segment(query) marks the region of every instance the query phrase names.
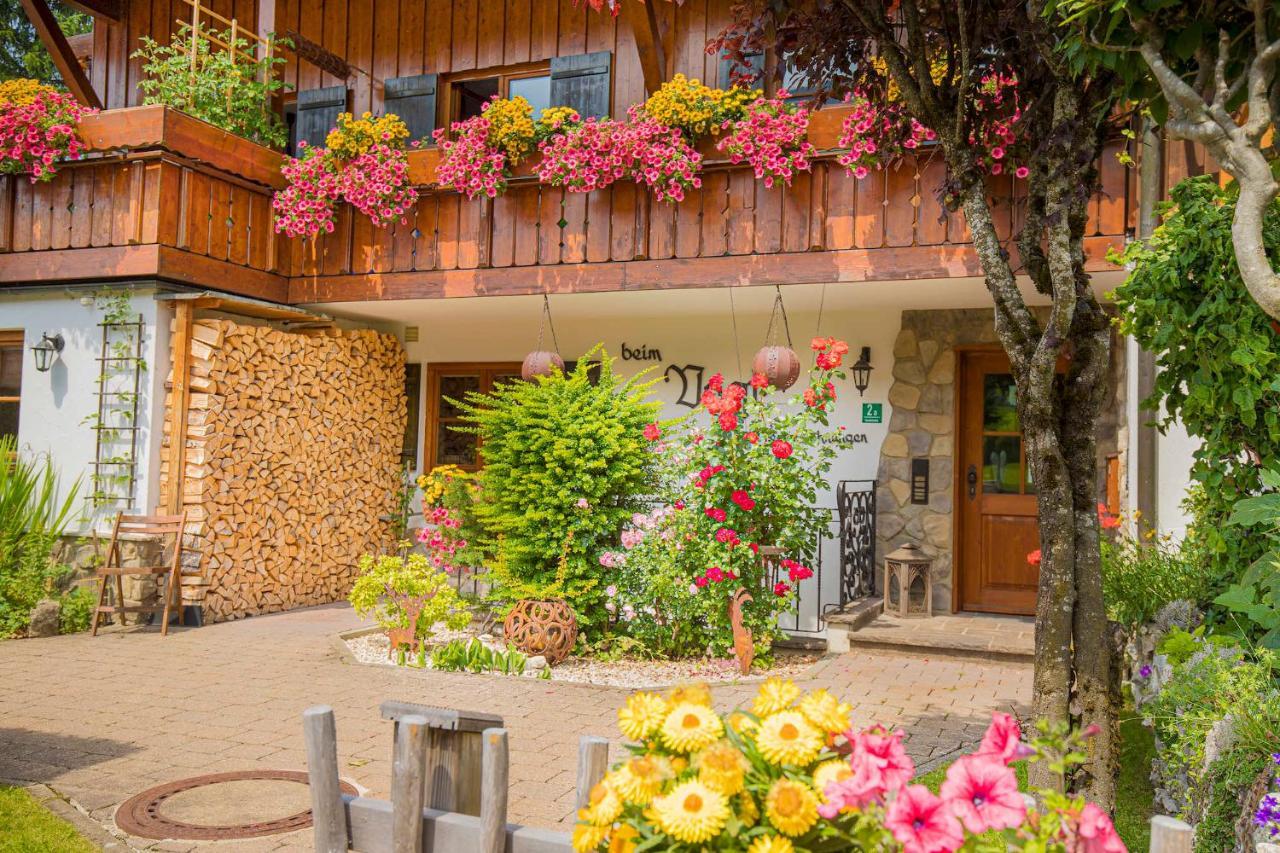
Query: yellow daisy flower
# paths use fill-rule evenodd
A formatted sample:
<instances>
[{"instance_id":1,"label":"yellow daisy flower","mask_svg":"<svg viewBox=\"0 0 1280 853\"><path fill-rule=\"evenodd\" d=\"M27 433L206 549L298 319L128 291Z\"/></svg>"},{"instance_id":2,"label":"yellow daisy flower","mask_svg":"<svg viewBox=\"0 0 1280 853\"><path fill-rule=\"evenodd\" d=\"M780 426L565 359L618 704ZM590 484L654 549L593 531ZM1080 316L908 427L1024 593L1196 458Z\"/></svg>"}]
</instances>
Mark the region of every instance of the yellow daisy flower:
<instances>
[{"instance_id":1,"label":"yellow daisy flower","mask_svg":"<svg viewBox=\"0 0 1280 853\"><path fill-rule=\"evenodd\" d=\"M584 808L579 810L578 817L580 821L598 826L609 826L618 818L624 807L623 801L617 792L604 780L594 786L589 795L588 805Z\"/></svg>"},{"instance_id":2,"label":"yellow daisy flower","mask_svg":"<svg viewBox=\"0 0 1280 853\"><path fill-rule=\"evenodd\" d=\"M727 796L732 796L743 789L745 773L750 767L749 761L743 753L727 740L721 740L706 748L695 757L694 763L698 770L698 779Z\"/></svg>"},{"instance_id":3,"label":"yellow daisy flower","mask_svg":"<svg viewBox=\"0 0 1280 853\"><path fill-rule=\"evenodd\" d=\"M640 691L630 696L625 705L617 711L619 728L623 735L631 740L640 741L648 737L658 730L670 707L660 695Z\"/></svg>"},{"instance_id":4,"label":"yellow daisy flower","mask_svg":"<svg viewBox=\"0 0 1280 853\"><path fill-rule=\"evenodd\" d=\"M758 722L750 716L740 711L734 711L729 715L728 724L737 734L742 735L753 731L758 728Z\"/></svg>"},{"instance_id":5,"label":"yellow daisy flower","mask_svg":"<svg viewBox=\"0 0 1280 853\"><path fill-rule=\"evenodd\" d=\"M818 689L807 694L800 700L799 709L808 721L827 734L837 734L846 731L850 726L851 704L841 702L825 689Z\"/></svg>"},{"instance_id":6,"label":"yellow daisy flower","mask_svg":"<svg viewBox=\"0 0 1280 853\"><path fill-rule=\"evenodd\" d=\"M709 745L719 739L723 733L723 725L721 720L709 707L685 702L674 707L665 718L661 730L664 742L671 748L679 752L693 752Z\"/></svg>"},{"instance_id":7,"label":"yellow daisy flower","mask_svg":"<svg viewBox=\"0 0 1280 853\"><path fill-rule=\"evenodd\" d=\"M852 776L852 770L848 761L839 759L832 759L821 764L813 771L813 785L822 801L826 802L825 790L832 783L842 781Z\"/></svg>"},{"instance_id":8,"label":"yellow daisy flower","mask_svg":"<svg viewBox=\"0 0 1280 853\"><path fill-rule=\"evenodd\" d=\"M797 711L781 711L763 720L756 737L757 746L766 760L775 765L806 765L816 758L823 746L822 734Z\"/></svg>"},{"instance_id":9,"label":"yellow daisy flower","mask_svg":"<svg viewBox=\"0 0 1280 853\"><path fill-rule=\"evenodd\" d=\"M802 783L784 778L776 781L770 789L765 800L765 815L773 826L786 835L794 837L801 835L810 829L818 820L818 800L812 789Z\"/></svg>"},{"instance_id":10,"label":"yellow daisy flower","mask_svg":"<svg viewBox=\"0 0 1280 853\"><path fill-rule=\"evenodd\" d=\"M674 775L669 761L661 756L646 755L632 758L607 776L606 780L612 789L627 802L639 805L646 805L661 792L663 784Z\"/></svg>"},{"instance_id":11,"label":"yellow daisy flower","mask_svg":"<svg viewBox=\"0 0 1280 853\"><path fill-rule=\"evenodd\" d=\"M667 701L673 706L682 703L688 703L711 707L711 693L706 684L689 684L687 685L679 685L671 689L667 695Z\"/></svg>"},{"instance_id":12,"label":"yellow daisy flower","mask_svg":"<svg viewBox=\"0 0 1280 853\"><path fill-rule=\"evenodd\" d=\"M781 836L760 836L755 839L748 848L747 853L793 853L795 847L789 839Z\"/></svg>"},{"instance_id":13,"label":"yellow daisy flower","mask_svg":"<svg viewBox=\"0 0 1280 853\"><path fill-rule=\"evenodd\" d=\"M676 840L691 844L703 843L717 836L722 830L730 815L726 797L696 780L691 780L677 785L668 795L654 799L653 808L656 823L659 829Z\"/></svg>"},{"instance_id":14,"label":"yellow daisy flower","mask_svg":"<svg viewBox=\"0 0 1280 853\"><path fill-rule=\"evenodd\" d=\"M629 824L623 824L614 832L609 842L608 853L633 853L637 845L636 840L639 836L639 831Z\"/></svg>"},{"instance_id":15,"label":"yellow daisy flower","mask_svg":"<svg viewBox=\"0 0 1280 853\"><path fill-rule=\"evenodd\" d=\"M734 798L738 820L747 828L754 826L758 821L760 814L759 809L753 796L748 791L743 791Z\"/></svg>"},{"instance_id":16,"label":"yellow daisy flower","mask_svg":"<svg viewBox=\"0 0 1280 853\"><path fill-rule=\"evenodd\" d=\"M795 700L800 697L801 691L792 681L782 679L778 677L771 677L762 684L757 696L753 702L753 710L757 716L764 717L790 707Z\"/></svg>"},{"instance_id":17,"label":"yellow daisy flower","mask_svg":"<svg viewBox=\"0 0 1280 853\"><path fill-rule=\"evenodd\" d=\"M573 830L571 838L572 847L575 853L588 853L595 850L609 838L610 830L608 826L593 826L585 824L577 824Z\"/></svg>"}]
</instances>

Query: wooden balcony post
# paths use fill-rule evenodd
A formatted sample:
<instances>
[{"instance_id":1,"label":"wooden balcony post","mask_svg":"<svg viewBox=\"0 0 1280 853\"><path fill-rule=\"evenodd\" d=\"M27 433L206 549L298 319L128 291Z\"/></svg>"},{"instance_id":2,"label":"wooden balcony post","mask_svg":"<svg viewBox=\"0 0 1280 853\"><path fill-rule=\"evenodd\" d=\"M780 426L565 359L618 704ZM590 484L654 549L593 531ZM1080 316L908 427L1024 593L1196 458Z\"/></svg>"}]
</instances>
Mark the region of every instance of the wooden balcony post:
<instances>
[{"instance_id":1,"label":"wooden balcony post","mask_svg":"<svg viewBox=\"0 0 1280 853\"><path fill-rule=\"evenodd\" d=\"M71 94L84 105L96 109L101 109L103 104L78 61L72 48L45 0L20 0L25 13L51 57L54 64Z\"/></svg>"}]
</instances>

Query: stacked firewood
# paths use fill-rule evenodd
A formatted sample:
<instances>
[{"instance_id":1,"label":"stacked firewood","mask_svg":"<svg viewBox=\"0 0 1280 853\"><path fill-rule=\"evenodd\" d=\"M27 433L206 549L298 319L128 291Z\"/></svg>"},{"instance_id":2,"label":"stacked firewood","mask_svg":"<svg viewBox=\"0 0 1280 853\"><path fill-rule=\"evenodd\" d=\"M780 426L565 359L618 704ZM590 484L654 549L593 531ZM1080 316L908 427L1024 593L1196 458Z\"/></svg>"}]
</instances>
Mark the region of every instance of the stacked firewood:
<instances>
[{"instance_id":1,"label":"stacked firewood","mask_svg":"<svg viewBox=\"0 0 1280 853\"><path fill-rule=\"evenodd\" d=\"M193 322L182 502L188 514L188 543L198 554L199 572L184 579L184 600L202 605L206 619L217 621L339 600L350 590L359 556L388 547L394 534L389 518L394 509L406 414L403 349L394 337L367 330L345 332L332 328L293 333L221 319L200 319Z\"/></svg>"}]
</instances>

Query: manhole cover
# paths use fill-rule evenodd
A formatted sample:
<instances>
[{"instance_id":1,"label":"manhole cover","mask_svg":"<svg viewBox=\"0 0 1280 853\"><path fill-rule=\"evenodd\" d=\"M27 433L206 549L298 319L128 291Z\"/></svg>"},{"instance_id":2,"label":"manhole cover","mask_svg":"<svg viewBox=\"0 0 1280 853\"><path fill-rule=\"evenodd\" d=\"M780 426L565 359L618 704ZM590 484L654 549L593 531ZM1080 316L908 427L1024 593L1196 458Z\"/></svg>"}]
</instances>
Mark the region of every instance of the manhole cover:
<instances>
[{"instance_id":1,"label":"manhole cover","mask_svg":"<svg viewBox=\"0 0 1280 853\"><path fill-rule=\"evenodd\" d=\"M157 839L209 840L243 839L289 832L309 827L312 823L307 773L295 771L258 770L210 774L167 783L145 791L128 800L118 809L115 820L122 831L139 837ZM358 794L355 788L343 781L342 791L353 796Z\"/></svg>"}]
</instances>

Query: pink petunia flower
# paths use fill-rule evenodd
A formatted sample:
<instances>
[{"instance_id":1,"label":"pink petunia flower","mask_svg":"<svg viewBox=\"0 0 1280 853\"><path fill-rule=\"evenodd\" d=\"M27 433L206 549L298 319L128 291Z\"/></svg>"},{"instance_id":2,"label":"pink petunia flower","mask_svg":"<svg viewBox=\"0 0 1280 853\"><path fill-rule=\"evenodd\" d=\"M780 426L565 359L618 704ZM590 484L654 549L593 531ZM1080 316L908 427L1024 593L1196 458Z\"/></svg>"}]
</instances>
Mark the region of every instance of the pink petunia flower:
<instances>
[{"instance_id":1,"label":"pink petunia flower","mask_svg":"<svg viewBox=\"0 0 1280 853\"><path fill-rule=\"evenodd\" d=\"M991 831L1019 827L1026 820L1026 806L1018 790L1015 772L995 756L969 755L959 759L948 768L940 793L953 813L963 824L968 831L976 835Z\"/></svg>"},{"instance_id":2,"label":"pink petunia flower","mask_svg":"<svg viewBox=\"0 0 1280 853\"><path fill-rule=\"evenodd\" d=\"M1077 836L1077 845L1067 848L1075 853L1127 853L1127 847L1119 837L1109 816L1100 808L1092 803L1087 803L1081 812L1076 828Z\"/></svg>"},{"instance_id":3,"label":"pink petunia flower","mask_svg":"<svg viewBox=\"0 0 1280 853\"><path fill-rule=\"evenodd\" d=\"M964 840L959 821L953 816L942 799L931 793L924 785L909 785L900 791L888 808L885 819L885 826L903 846L904 853L949 853L958 849Z\"/></svg>"},{"instance_id":4,"label":"pink petunia flower","mask_svg":"<svg viewBox=\"0 0 1280 853\"><path fill-rule=\"evenodd\" d=\"M992 720L975 755L997 758L1006 764L1027 757L1031 754L1031 748L1021 742L1022 734L1019 721L1012 715L1001 712L993 712Z\"/></svg>"}]
</instances>

